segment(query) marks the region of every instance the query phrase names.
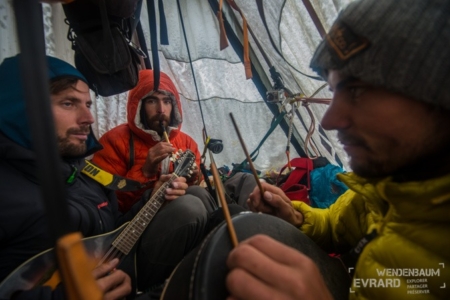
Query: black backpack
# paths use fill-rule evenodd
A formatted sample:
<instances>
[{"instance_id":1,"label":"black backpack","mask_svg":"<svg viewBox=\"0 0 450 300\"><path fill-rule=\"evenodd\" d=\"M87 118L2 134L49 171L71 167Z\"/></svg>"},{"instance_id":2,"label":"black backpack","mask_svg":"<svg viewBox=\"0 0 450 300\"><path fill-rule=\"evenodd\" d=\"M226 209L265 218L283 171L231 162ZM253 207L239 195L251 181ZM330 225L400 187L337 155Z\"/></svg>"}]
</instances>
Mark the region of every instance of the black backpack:
<instances>
[{"instance_id":1,"label":"black backpack","mask_svg":"<svg viewBox=\"0 0 450 300\"><path fill-rule=\"evenodd\" d=\"M68 38L72 43L72 48L75 52L74 59L76 68L85 76L91 89L97 94L103 96L109 96L125 92L137 86L140 61L140 56L145 57L145 54L131 43L131 38L139 20L142 3L142 0L77 0L67 4L62 4L66 18L66 22L69 26Z\"/></svg>"}]
</instances>

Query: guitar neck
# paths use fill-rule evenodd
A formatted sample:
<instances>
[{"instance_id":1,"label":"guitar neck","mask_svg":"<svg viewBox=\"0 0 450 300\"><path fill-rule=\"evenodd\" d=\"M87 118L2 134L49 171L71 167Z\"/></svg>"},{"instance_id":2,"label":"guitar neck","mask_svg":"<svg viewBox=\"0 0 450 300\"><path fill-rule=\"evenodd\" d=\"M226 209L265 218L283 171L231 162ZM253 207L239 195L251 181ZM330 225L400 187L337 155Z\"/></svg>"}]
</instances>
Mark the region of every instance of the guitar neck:
<instances>
[{"instance_id":1,"label":"guitar neck","mask_svg":"<svg viewBox=\"0 0 450 300\"><path fill-rule=\"evenodd\" d=\"M113 240L112 246L113 246L124 254L127 255L131 250L147 227L162 205L165 201L164 196L165 191L170 185L178 176L174 173L169 180L164 183L146 203L136 216L132 219L128 225L114 241Z\"/></svg>"}]
</instances>

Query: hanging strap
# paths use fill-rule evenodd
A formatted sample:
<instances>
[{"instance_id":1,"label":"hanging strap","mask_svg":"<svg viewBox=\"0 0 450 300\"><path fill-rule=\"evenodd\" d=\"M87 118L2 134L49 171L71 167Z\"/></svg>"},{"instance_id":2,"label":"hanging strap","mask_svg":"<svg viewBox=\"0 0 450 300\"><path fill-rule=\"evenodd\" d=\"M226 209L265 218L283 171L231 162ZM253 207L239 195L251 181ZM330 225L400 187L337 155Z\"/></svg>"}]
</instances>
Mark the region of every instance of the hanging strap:
<instances>
[{"instance_id":1,"label":"hanging strap","mask_svg":"<svg viewBox=\"0 0 450 300\"><path fill-rule=\"evenodd\" d=\"M223 0L220 0L219 3L219 9L217 13L218 23L219 21L220 39L220 50L222 50L228 47L228 40L226 34L222 12L223 2Z\"/></svg>"},{"instance_id":2,"label":"hanging strap","mask_svg":"<svg viewBox=\"0 0 450 300\"><path fill-rule=\"evenodd\" d=\"M306 8L315 26L322 38L325 37L326 33L326 32L317 14L310 1L308 0L303 0L304 5Z\"/></svg>"},{"instance_id":3,"label":"hanging strap","mask_svg":"<svg viewBox=\"0 0 450 300\"><path fill-rule=\"evenodd\" d=\"M235 10L240 14L243 21L243 45L244 49L243 54L243 61L246 75L246 79L252 78L251 64L249 50L249 45L248 32L249 30L247 21L244 15L240 9L233 0L227 0L227 3ZM220 51L228 47L228 43L226 34L222 12L223 0L219 0L219 9L217 13L218 23L219 21L220 39Z\"/></svg>"},{"instance_id":4,"label":"hanging strap","mask_svg":"<svg viewBox=\"0 0 450 300\"><path fill-rule=\"evenodd\" d=\"M155 91L159 89L160 77L160 65L158 53L157 29L156 15L155 10L155 0L147 0L147 7L149 19L150 37L152 56L154 80L154 89Z\"/></svg>"},{"instance_id":5,"label":"hanging strap","mask_svg":"<svg viewBox=\"0 0 450 300\"><path fill-rule=\"evenodd\" d=\"M252 78L251 64L249 52L248 25L247 21L244 15L241 10L236 4L233 0L227 0L228 4L235 10L239 12L243 21L243 48L244 46L243 58L246 76L246 80Z\"/></svg>"},{"instance_id":6,"label":"hanging strap","mask_svg":"<svg viewBox=\"0 0 450 300\"><path fill-rule=\"evenodd\" d=\"M86 164L81 171L84 174L101 184L106 188L111 190L128 191L135 191L143 188L147 185L139 182L122 177L121 176L112 174L100 168L91 162L85 159Z\"/></svg>"},{"instance_id":7,"label":"hanging strap","mask_svg":"<svg viewBox=\"0 0 450 300\"><path fill-rule=\"evenodd\" d=\"M161 45L169 45L168 32L167 28L167 24L164 11L164 7L163 0L158 0L159 15L160 27L160 41Z\"/></svg>"},{"instance_id":8,"label":"hanging strap","mask_svg":"<svg viewBox=\"0 0 450 300\"><path fill-rule=\"evenodd\" d=\"M148 50L145 38L143 31L141 22L139 21L137 24L136 29L139 45L142 50L145 54L144 61L146 69L150 69L152 68L150 60L148 54Z\"/></svg>"}]
</instances>

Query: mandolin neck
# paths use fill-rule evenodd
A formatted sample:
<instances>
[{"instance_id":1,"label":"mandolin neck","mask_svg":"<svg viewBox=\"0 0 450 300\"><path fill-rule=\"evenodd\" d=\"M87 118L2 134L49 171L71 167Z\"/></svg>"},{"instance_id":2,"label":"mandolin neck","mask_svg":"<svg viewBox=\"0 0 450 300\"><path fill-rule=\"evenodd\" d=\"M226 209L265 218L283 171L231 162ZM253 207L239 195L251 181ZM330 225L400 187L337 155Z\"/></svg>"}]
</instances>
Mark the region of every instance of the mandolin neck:
<instances>
[{"instance_id":1,"label":"mandolin neck","mask_svg":"<svg viewBox=\"0 0 450 300\"><path fill-rule=\"evenodd\" d=\"M165 201L164 195L166 190L170 185L178 176L174 172L170 179L164 183L146 203L136 216L132 219L128 225L114 241L111 245L126 255L129 253L140 237L149 224L160 208Z\"/></svg>"}]
</instances>

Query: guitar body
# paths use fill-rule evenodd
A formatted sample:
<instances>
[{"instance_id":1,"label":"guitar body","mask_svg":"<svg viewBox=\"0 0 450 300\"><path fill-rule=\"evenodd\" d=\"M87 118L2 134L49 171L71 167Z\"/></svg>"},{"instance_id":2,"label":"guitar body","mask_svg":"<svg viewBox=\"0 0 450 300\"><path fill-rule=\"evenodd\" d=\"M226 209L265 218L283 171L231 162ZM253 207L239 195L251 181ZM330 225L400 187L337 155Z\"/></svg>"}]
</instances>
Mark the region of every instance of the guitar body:
<instances>
[{"instance_id":1,"label":"guitar body","mask_svg":"<svg viewBox=\"0 0 450 300\"><path fill-rule=\"evenodd\" d=\"M26 261L17 268L0 283L0 299L9 299L14 292L21 290L28 290L38 286L49 285L53 290L60 281L59 274L57 271L55 253L53 247L34 256ZM126 227L127 223L117 229L111 232L83 239L85 249L89 257L96 261L100 260L110 248L112 243L117 237ZM120 263L119 268L125 271L134 279L134 255L129 255Z\"/></svg>"},{"instance_id":2,"label":"guitar body","mask_svg":"<svg viewBox=\"0 0 450 300\"><path fill-rule=\"evenodd\" d=\"M88 255L97 262L107 262L116 257L120 258L119 268L127 273L132 278L132 290L137 292L136 283L136 275L134 259L134 255L129 255L135 252L136 244L142 234L165 201L164 192L176 178L188 175L191 167L195 161L195 154L189 149L179 155L181 156L174 163L175 169L170 179L162 184L131 221L124 224L114 231L100 235L83 239L85 249ZM53 249L49 249L31 258L22 264L0 283L0 299L9 299L14 292L22 290L29 290L36 286L49 285L54 288L60 281L56 266L56 257Z\"/></svg>"}]
</instances>

